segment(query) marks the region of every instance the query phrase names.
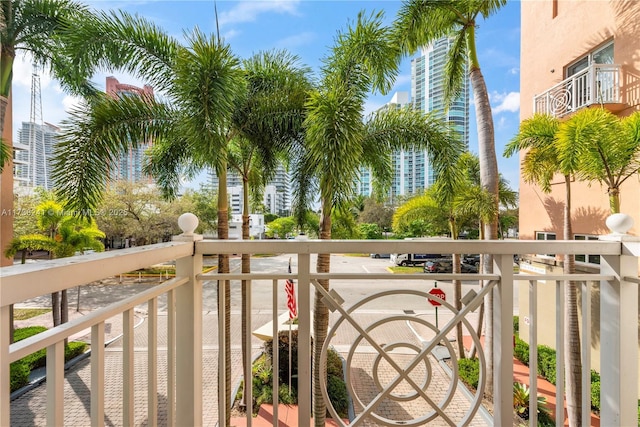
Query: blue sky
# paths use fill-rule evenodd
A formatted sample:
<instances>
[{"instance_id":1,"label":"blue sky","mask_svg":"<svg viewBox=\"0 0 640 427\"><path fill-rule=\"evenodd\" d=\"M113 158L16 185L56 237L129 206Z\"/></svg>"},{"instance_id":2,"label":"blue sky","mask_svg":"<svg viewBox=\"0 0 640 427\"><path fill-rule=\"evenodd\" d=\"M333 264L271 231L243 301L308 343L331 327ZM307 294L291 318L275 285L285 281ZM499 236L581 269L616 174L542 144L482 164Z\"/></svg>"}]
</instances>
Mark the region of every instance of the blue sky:
<instances>
[{"instance_id":1,"label":"blue sky","mask_svg":"<svg viewBox=\"0 0 640 427\"><path fill-rule=\"evenodd\" d=\"M302 61L318 73L322 58L328 54L338 32L356 19L359 11L384 11L386 22L392 22L402 2L397 1L352 1L294 0L230 1L218 0L217 5L221 33L236 55L244 59L257 52L275 48L286 49L300 56ZM516 190L518 186L518 159L502 159L503 146L517 133L519 118L520 2L513 0L488 20L479 22L477 32L478 55L491 99L496 135L496 150L500 171ZM153 21L177 38L182 39L184 32L197 26L204 32L215 32L214 1L148 1L86 1L91 7L101 9L120 9L143 16ZM30 93L32 69L28 58L19 57L14 69L14 138L22 121L29 121ZM66 110L77 101L63 93L56 82L46 75L40 74L43 120L57 125L67 117ZM366 112L372 111L389 101L395 91L410 91L410 58L404 58L401 72L392 91L388 94L371 94L366 105ZM103 72L95 76L93 81L104 89L106 75L113 75L122 82L140 85L144 84L124 74ZM471 117L470 150L477 153L477 141L473 101L470 108Z\"/></svg>"}]
</instances>

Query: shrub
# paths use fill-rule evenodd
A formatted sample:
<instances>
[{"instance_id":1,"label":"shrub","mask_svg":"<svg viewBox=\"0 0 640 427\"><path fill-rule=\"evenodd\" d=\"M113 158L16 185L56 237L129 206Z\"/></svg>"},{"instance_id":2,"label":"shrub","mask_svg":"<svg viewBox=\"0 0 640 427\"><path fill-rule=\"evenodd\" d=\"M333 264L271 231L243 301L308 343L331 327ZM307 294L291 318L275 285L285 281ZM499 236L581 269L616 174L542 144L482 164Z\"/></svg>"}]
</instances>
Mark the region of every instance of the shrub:
<instances>
[{"instance_id":1,"label":"shrub","mask_svg":"<svg viewBox=\"0 0 640 427\"><path fill-rule=\"evenodd\" d=\"M346 385L342 378L335 376L328 376L327 381L327 391L331 402L338 415L343 418L348 415L348 395Z\"/></svg>"},{"instance_id":2,"label":"shrub","mask_svg":"<svg viewBox=\"0 0 640 427\"><path fill-rule=\"evenodd\" d=\"M465 359L467 358L458 360L459 375L461 380L467 385L477 389L479 378L479 360L475 358L473 359Z\"/></svg>"},{"instance_id":3,"label":"shrub","mask_svg":"<svg viewBox=\"0 0 640 427\"><path fill-rule=\"evenodd\" d=\"M291 394L288 389L289 373L289 330L280 332L278 337L279 359L278 379L280 384L279 391L280 402L290 404L297 403L297 360L298 330L291 331L291 354L293 363L291 368L293 379L291 385ZM333 349L329 349L327 356L327 391L332 404L340 416L347 416L348 401L346 385L344 379L342 360L337 352ZM273 341L266 341L265 346L265 354L254 363L253 372L253 392L257 406L263 403L272 403L272 379L273 371L271 365L273 346Z\"/></svg>"},{"instance_id":4,"label":"shrub","mask_svg":"<svg viewBox=\"0 0 640 427\"><path fill-rule=\"evenodd\" d=\"M530 411L529 402L530 390L528 386L514 381L513 388L513 406L518 416L526 420L530 418ZM546 398L538 394L537 399L538 426L553 426L554 422L550 412L546 405Z\"/></svg>"},{"instance_id":5,"label":"shrub","mask_svg":"<svg viewBox=\"0 0 640 427\"><path fill-rule=\"evenodd\" d=\"M514 350L514 355L519 361L528 366L529 364L529 344L517 337L516 338L516 342Z\"/></svg>"},{"instance_id":6,"label":"shrub","mask_svg":"<svg viewBox=\"0 0 640 427\"><path fill-rule=\"evenodd\" d=\"M556 354L555 350L547 346L541 345L538 348L538 372L541 376L545 378L554 385L556 385Z\"/></svg>"},{"instance_id":7,"label":"shrub","mask_svg":"<svg viewBox=\"0 0 640 427\"><path fill-rule=\"evenodd\" d=\"M87 343L81 342L73 341L68 343L65 349L65 361L69 361L74 358L84 353L87 347Z\"/></svg>"},{"instance_id":8,"label":"shrub","mask_svg":"<svg viewBox=\"0 0 640 427\"><path fill-rule=\"evenodd\" d=\"M601 385L599 380L594 382L592 380L590 393L591 397L591 408L595 410L595 411L599 411L600 409L600 397Z\"/></svg>"},{"instance_id":9,"label":"shrub","mask_svg":"<svg viewBox=\"0 0 640 427\"><path fill-rule=\"evenodd\" d=\"M10 364L10 391L12 392L17 390L25 386L29 383L29 379L30 369L29 365L21 360L19 360Z\"/></svg>"},{"instance_id":10,"label":"shrub","mask_svg":"<svg viewBox=\"0 0 640 427\"><path fill-rule=\"evenodd\" d=\"M515 335L518 336L519 336L519 316L513 316L513 330Z\"/></svg>"},{"instance_id":11,"label":"shrub","mask_svg":"<svg viewBox=\"0 0 640 427\"><path fill-rule=\"evenodd\" d=\"M46 366L46 349L42 349L27 356L11 364L11 392L25 386L29 383L29 377L30 371L39 368ZM14 341L20 341L45 331L48 329L42 326L33 326L16 329L14 333ZM87 344L83 342L69 342L65 348L65 361L68 361L85 352Z\"/></svg>"}]
</instances>

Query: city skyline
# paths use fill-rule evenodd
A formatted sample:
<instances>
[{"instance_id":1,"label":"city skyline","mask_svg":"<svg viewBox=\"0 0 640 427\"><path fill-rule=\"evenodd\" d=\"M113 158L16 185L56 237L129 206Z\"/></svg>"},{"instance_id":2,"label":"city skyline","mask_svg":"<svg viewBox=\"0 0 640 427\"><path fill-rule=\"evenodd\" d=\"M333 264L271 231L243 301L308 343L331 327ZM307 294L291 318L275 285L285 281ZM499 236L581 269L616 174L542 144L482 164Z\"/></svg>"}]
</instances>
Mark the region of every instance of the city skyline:
<instances>
[{"instance_id":1,"label":"city skyline","mask_svg":"<svg viewBox=\"0 0 640 427\"><path fill-rule=\"evenodd\" d=\"M265 1L224 1L217 4L219 26L221 35L239 58L246 58L261 51L273 49L286 49L300 56L301 62L309 66L317 76L320 72L322 58L327 56L339 29L343 30L356 19L358 12L374 13L381 10L385 12L385 22L391 24L401 3L394 1L357 1L341 2L335 1L269 0ZM488 20L479 22L477 34L478 53L492 103L496 134L496 149L501 172L514 188L518 187L519 164L517 159L503 159L501 155L505 144L516 134L519 123L519 76L520 2L512 1ZM184 39L185 33L197 26L204 32L215 33L216 27L213 3L198 1L86 1L90 7L102 10L117 8L146 17L180 40ZM29 95L31 80L31 64L20 52L14 67L13 108L14 136L22 121L29 121ZM44 121L58 125L68 117L67 111L79 101L63 93L58 84L45 73L41 73L43 112ZM393 92L410 90L410 62L414 56L404 59L394 86L388 94L373 93L369 97L365 106L365 115L376 110L386 103ZM101 87L106 77L112 75L119 80L141 87L144 83L127 74L103 70L91 80ZM477 137L474 108L470 107L470 150L477 153ZM196 188L207 176L203 173L191 188Z\"/></svg>"}]
</instances>

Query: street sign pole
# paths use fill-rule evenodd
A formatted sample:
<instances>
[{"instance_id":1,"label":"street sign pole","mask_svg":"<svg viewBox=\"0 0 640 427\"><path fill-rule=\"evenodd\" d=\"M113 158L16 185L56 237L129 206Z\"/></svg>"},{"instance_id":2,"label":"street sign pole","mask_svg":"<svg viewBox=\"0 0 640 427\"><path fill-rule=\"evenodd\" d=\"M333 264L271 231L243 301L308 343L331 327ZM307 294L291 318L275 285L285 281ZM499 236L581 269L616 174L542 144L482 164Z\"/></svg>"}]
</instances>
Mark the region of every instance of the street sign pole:
<instances>
[{"instance_id":1,"label":"street sign pole","mask_svg":"<svg viewBox=\"0 0 640 427\"><path fill-rule=\"evenodd\" d=\"M435 306L435 325L437 330L439 330L438 321L438 306ZM434 282L434 287L437 288L437 281Z\"/></svg>"},{"instance_id":2,"label":"street sign pole","mask_svg":"<svg viewBox=\"0 0 640 427\"><path fill-rule=\"evenodd\" d=\"M437 287L437 280L434 283L434 288L430 289L428 293L444 301L446 300L446 295L444 291ZM429 303L435 308L435 325L438 329L438 307L442 304L436 300L428 299Z\"/></svg>"}]
</instances>

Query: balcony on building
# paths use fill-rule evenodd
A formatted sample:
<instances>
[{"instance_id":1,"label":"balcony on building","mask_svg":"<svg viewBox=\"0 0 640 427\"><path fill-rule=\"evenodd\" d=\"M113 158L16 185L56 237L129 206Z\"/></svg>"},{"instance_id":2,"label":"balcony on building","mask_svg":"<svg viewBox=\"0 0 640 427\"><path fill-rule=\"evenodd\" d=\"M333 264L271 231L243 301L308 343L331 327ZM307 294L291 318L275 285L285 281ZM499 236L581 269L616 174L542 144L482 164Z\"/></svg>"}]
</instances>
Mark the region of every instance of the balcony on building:
<instances>
[{"instance_id":1,"label":"balcony on building","mask_svg":"<svg viewBox=\"0 0 640 427\"><path fill-rule=\"evenodd\" d=\"M600 425L636 425L638 397L638 239L628 235L628 216L610 226L612 233L595 241L527 240L484 241L435 239L413 240L322 241L310 239L234 241L206 240L194 233L198 218L186 213L178 220L183 232L169 242L1 268L0 279L0 425L222 425L230 408L225 405L225 327L229 319L237 332L242 314L249 326L268 320L274 337L289 306L283 282L293 280L297 289L298 353L292 361L297 367L298 416L287 425L311 426L312 390L319 388L326 397L327 383L311 386L314 294L329 308L331 322L318 365L326 368L328 350L337 342L344 359L350 396L355 408L351 425L422 425L433 422L445 425L513 425L514 335L514 293L529 304L527 318L519 327L528 331L530 349L537 348L538 330L546 319L536 302L548 293L554 295L556 345L564 343L564 291L567 286L579 287L582 365L590 367L592 345L600 346L598 368L601 376ZM175 264L175 276L32 337L9 344L10 312L15 304L78 287L159 263ZM415 274L340 270L319 274L314 266L317 254L367 254L372 253L492 254L493 273L468 274L428 273ZM599 254L601 263L593 273L559 274L538 267L514 269L514 254ZM451 333L461 323L479 350L480 376L477 390L463 398ZM46 349L46 384L13 399L10 392L10 364L41 349ZM290 267L262 257L263 269L252 273L203 271L204 254L268 254L286 254ZM471 319L487 295L493 295L493 374L488 374L482 342ZM83 331L91 346L91 356L82 362L83 371L65 370L64 341ZM246 281L248 309L243 315L236 306L229 314L222 298L203 299L203 289L215 287L221 296L229 285L237 299L241 281ZM459 309L450 298L434 300L433 279L443 288L454 280L466 281ZM108 319L118 319L122 326L118 350L104 346ZM589 369L582 370L582 411L589 414L591 378ZM529 404L536 405L537 359L533 350L529 353L531 391ZM476 423L483 410L483 392L490 382L493 386L492 413ZM239 342L232 342L233 387L239 383ZM370 286L371 291L344 299L339 294L358 282ZM449 376L435 377L442 370L442 351L454 355ZM564 362L560 349L556 362L558 393L562 394ZM252 300L251 294L259 287L273 293L272 302ZM557 425L563 425L563 398L556 401ZM367 381L373 394L357 395L358 387ZM390 310L394 298L403 298L402 309ZM407 326L410 321L424 339L417 340ZM245 361L254 358L255 344L250 344ZM530 412L529 425L537 426L535 410ZM278 375L274 375L273 394L278 396ZM419 412L403 409L417 401ZM324 279L333 283L330 292L321 285ZM259 302L273 309L251 310ZM204 314L204 301L216 308ZM279 350L275 345L273 359L277 367ZM410 309L420 303L422 314ZM405 283L424 280L411 288ZM389 414L380 412L386 407L393 409ZM337 425L347 425L335 415ZM250 414L243 425L252 425ZM439 387L433 395L429 387Z\"/></svg>"},{"instance_id":2,"label":"balcony on building","mask_svg":"<svg viewBox=\"0 0 640 427\"><path fill-rule=\"evenodd\" d=\"M620 112L628 106L623 101L621 86L621 66L616 64L601 64L593 63L550 88L544 92L534 97L534 113L548 114L558 118L567 118L578 110L596 106L600 106L614 113Z\"/></svg>"}]
</instances>

